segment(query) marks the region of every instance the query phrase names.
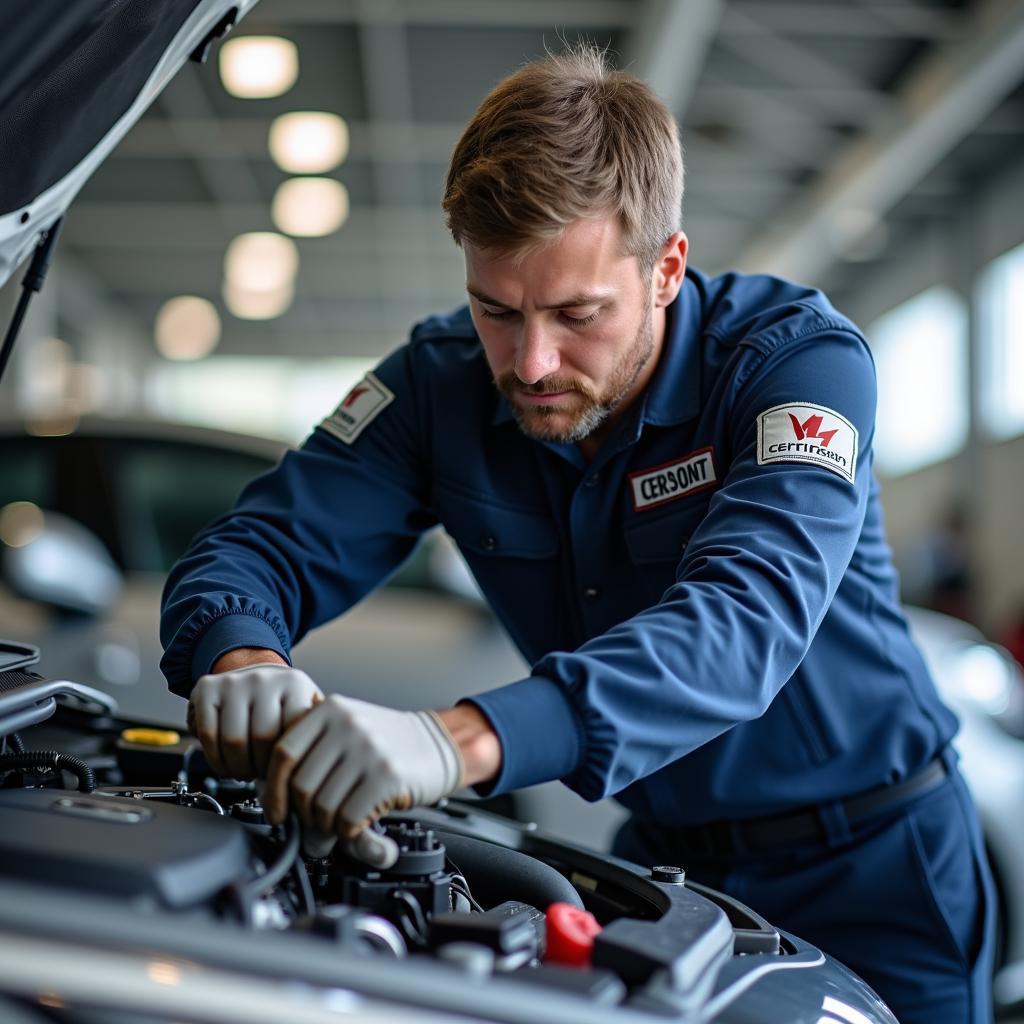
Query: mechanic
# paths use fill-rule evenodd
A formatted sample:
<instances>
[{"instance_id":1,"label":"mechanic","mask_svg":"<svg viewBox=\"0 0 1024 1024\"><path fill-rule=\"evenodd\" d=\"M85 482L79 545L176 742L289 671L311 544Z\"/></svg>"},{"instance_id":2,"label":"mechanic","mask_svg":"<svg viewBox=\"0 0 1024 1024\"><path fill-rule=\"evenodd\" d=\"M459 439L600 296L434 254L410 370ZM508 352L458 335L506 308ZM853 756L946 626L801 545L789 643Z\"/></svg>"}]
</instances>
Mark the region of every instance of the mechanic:
<instances>
[{"instance_id":1,"label":"mechanic","mask_svg":"<svg viewBox=\"0 0 1024 1024\"><path fill-rule=\"evenodd\" d=\"M393 808L431 802L467 785L493 795L558 778L589 801L613 795L632 812L614 851L642 864L683 862L692 877L728 892L850 966L873 986L903 1022L980 1022L990 1018L991 892L976 815L949 746L957 722L942 704L902 619L872 464L876 388L872 361L862 333L816 290L766 276L708 276L687 267L687 239L680 229L682 159L675 120L646 85L583 46L522 67L487 96L454 150L443 202L449 228L464 253L470 306L416 325L409 340L362 380L303 444L245 490L233 511L200 533L168 579L163 613L164 671L174 692L190 697L192 719L215 770L234 777L266 777L265 809L274 822L294 810L307 828L346 840L365 860L385 866L389 852L368 824ZM399 711L323 691L288 662L290 649L313 627L349 609L407 558L423 531L439 523L454 537L494 610L533 667L530 675L438 711Z\"/></svg>"}]
</instances>

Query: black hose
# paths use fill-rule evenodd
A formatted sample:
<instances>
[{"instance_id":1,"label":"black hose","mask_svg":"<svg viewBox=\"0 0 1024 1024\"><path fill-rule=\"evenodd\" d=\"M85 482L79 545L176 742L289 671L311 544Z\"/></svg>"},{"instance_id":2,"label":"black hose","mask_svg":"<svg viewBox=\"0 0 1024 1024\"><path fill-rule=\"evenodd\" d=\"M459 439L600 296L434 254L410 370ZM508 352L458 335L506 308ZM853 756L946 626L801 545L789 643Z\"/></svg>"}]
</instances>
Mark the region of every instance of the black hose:
<instances>
[{"instance_id":1,"label":"black hose","mask_svg":"<svg viewBox=\"0 0 1024 1024\"><path fill-rule=\"evenodd\" d=\"M553 902L566 902L582 909L582 900L572 884L555 869L533 857L496 844L437 829L437 834L445 846L448 857L459 867L461 873L471 881L473 893L484 906L495 906L507 900L523 901L544 911Z\"/></svg>"},{"instance_id":2,"label":"black hose","mask_svg":"<svg viewBox=\"0 0 1024 1024\"><path fill-rule=\"evenodd\" d=\"M25 753L25 747L20 735L16 732L12 732L5 738L15 753Z\"/></svg>"},{"instance_id":3,"label":"black hose","mask_svg":"<svg viewBox=\"0 0 1024 1024\"><path fill-rule=\"evenodd\" d=\"M242 899L250 903L263 893L267 892L280 883L288 873L299 854L300 838L300 830L297 818L293 813L285 823L285 844L277 858L268 867L266 872L245 885L241 890Z\"/></svg>"},{"instance_id":4,"label":"black hose","mask_svg":"<svg viewBox=\"0 0 1024 1024\"><path fill-rule=\"evenodd\" d=\"M45 768L65 770L75 775L78 781L79 792L93 792L96 787L95 777L91 768L81 759L55 751L27 751L0 755L0 771Z\"/></svg>"},{"instance_id":5,"label":"black hose","mask_svg":"<svg viewBox=\"0 0 1024 1024\"><path fill-rule=\"evenodd\" d=\"M292 870L298 891L298 895L302 905L302 912L311 917L315 915L316 911L315 897L305 864L301 857L296 857Z\"/></svg>"}]
</instances>

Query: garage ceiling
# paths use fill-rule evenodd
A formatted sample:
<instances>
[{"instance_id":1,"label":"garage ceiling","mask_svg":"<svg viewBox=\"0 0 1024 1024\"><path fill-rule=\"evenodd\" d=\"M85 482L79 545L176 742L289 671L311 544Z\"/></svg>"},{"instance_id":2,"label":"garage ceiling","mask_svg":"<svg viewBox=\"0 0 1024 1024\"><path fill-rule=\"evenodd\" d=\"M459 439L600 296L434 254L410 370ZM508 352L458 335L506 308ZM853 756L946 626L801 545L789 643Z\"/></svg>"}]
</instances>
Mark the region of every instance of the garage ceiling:
<instances>
[{"instance_id":1,"label":"garage ceiling","mask_svg":"<svg viewBox=\"0 0 1024 1024\"><path fill-rule=\"evenodd\" d=\"M240 100L221 87L215 63L186 67L84 189L68 216L62 250L61 332L73 342L102 307L123 309L147 337L160 304L179 293L202 295L217 303L225 323L219 354L377 355L401 342L413 321L462 301L462 261L443 228L438 204L448 157L462 127L490 86L520 63L564 42L591 38L652 83L682 121L688 166L684 218L695 264L712 271L735 265L778 272L827 286L840 305L866 273L898 258L901 240L954 213L958 200L999 169L1024 156L1024 4L1018 0L387 0L261 0L237 34L282 34L298 44L301 71L295 87L275 100ZM225 248L242 231L273 230L269 201L286 176L270 159L266 140L272 118L294 109L335 111L350 124L351 154L332 174L348 187L353 212L342 230L324 239L300 239L296 302L281 318L264 322L241 321L228 314L220 295ZM89 305L74 302L87 289Z\"/></svg>"}]
</instances>

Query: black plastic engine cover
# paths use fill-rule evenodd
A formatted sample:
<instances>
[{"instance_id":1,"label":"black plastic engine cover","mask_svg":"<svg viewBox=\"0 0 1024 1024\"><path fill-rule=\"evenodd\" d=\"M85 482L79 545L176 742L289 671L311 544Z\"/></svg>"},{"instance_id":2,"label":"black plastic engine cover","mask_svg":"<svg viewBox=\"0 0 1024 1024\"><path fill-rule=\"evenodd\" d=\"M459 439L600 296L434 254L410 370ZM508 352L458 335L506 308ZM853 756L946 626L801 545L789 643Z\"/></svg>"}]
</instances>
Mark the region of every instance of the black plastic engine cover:
<instances>
[{"instance_id":1,"label":"black plastic engine cover","mask_svg":"<svg viewBox=\"0 0 1024 1024\"><path fill-rule=\"evenodd\" d=\"M250 878L252 855L244 828L229 818L175 805L49 789L15 790L0 790L0 875L122 897L148 897L169 909L184 909L202 904L228 884Z\"/></svg>"}]
</instances>

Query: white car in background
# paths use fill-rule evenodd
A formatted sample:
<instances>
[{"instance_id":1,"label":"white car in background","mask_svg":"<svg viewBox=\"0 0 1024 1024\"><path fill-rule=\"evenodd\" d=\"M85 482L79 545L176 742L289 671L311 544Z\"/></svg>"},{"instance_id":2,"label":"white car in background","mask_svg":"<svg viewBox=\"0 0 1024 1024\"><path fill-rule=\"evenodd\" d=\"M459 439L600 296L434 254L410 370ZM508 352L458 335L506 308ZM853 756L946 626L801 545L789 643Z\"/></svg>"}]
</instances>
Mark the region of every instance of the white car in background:
<instances>
[{"instance_id":1,"label":"white car in background","mask_svg":"<svg viewBox=\"0 0 1024 1024\"><path fill-rule=\"evenodd\" d=\"M987 640L979 630L964 621L933 611L911 607L905 609L912 633L924 655L943 700L957 713L961 726L953 743L961 757L961 768L979 808L988 854L996 884L1000 910L996 954L996 1004L1006 1007L1024 1002L1024 674L1008 652Z\"/></svg>"}]
</instances>

